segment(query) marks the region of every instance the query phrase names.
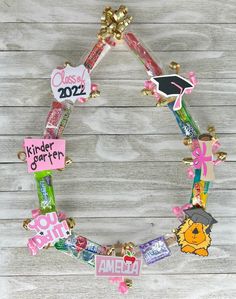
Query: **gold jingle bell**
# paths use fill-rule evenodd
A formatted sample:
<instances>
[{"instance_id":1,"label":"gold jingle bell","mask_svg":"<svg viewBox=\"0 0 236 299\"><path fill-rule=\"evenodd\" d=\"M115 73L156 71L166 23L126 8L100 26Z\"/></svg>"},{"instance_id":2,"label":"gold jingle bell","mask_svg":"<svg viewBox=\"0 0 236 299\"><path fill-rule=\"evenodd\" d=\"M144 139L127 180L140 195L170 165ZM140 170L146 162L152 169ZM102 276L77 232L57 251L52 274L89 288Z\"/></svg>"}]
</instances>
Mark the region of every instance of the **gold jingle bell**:
<instances>
[{"instance_id":1,"label":"gold jingle bell","mask_svg":"<svg viewBox=\"0 0 236 299\"><path fill-rule=\"evenodd\" d=\"M207 130L215 139L216 135L216 131L214 126L208 126Z\"/></svg>"},{"instance_id":2,"label":"gold jingle bell","mask_svg":"<svg viewBox=\"0 0 236 299\"><path fill-rule=\"evenodd\" d=\"M227 153L225 152L217 152L216 154L218 159L222 161L225 161L227 157Z\"/></svg>"},{"instance_id":3,"label":"gold jingle bell","mask_svg":"<svg viewBox=\"0 0 236 299\"><path fill-rule=\"evenodd\" d=\"M67 218L66 221L68 225L69 228L72 229L74 228L76 224L74 219L70 217L71 218Z\"/></svg>"},{"instance_id":4,"label":"gold jingle bell","mask_svg":"<svg viewBox=\"0 0 236 299\"><path fill-rule=\"evenodd\" d=\"M125 278L124 281L127 287L130 288L132 287L133 283L133 281L131 279Z\"/></svg>"},{"instance_id":5,"label":"gold jingle bell","mask_svg":"<svg viewBox=\"0 0 236 299\"><path fill-rule=\"evenodd\" d=\"M177 75L179 73L180 69L180 64L174 61L173 61L169 64L169 68L175 71Z\"/></svg>"},{"instance_id":6,"label":"gold jingle bell","mask_svg":"<svg viewBox=\"0 0 236 299\"><path fill-rule=\"evenodd\" d=\"M27 218L29 219L26 219L24 220L22 225L25 230L29 230L28 225L31 221L31 219Z\"/></svg>"},{"instance_id":7,"label":"gold jingle bell","mask_svg":"<svg viewBox=\"0 0 236 299\"><path fill-rule=\"evenodd\" d=\"M26 160L26 155L25 151L19 151L17 154L18 159L22 161L23 162L27 161Z\"/></svg>"},{"instance_id":8,"label":"gold jingle bell","mask_svg":"<svg viewBox=\"0 0 236 299\"><path fill-rule=\"evenodd\" d=\"M182 160L185 165L189 165L189 166L193 165L193 159L190 157L186 157L188 158L185 158Z\"/></svg>"},{"instance_id":9,"label":"gold jingle bell","mask_svg":"<svg viewBox=\"0 0 236 299\"><path fill-rule=\"evenodd\" d=\"M185 137L183 141L183 144L186 146L188 146L192 144L192 139L189 137Z\"/></svg>"},{"instance_id":10,"label":"gold jingle bell","mask_svg":"<svg viewBox=\"0 0 236 299\"><path fill-rule=\"evenodd\" d=\"M141 94L145 96L149 96L153 94L152 90L145 88L141 90Z\"/></svg>"},{"instance_id":11,"label":"gold jingle bell","mask_svg":"<svg viewBox=\"0 0 236 299\"><path fill-rule=\"evenodd\" d=\"M89 94L89 98L94 98L92 99L99 97L100 95L100 91L98 90L94 90L96 91L91 91L90 96Z\"/></svg>"},{"instance_id":12,"label":"gold jingle bell","mask_svg":"<svg viewBox=\"0 0 236 299\"><path fill-rule=\"evenodd\" d=\"M65 159L65 166L66 167L62 168L56 170L61 171L65 170L65 168L73 163L72 159L70 157L66 156Z\"/></svg>"}]
</instances>

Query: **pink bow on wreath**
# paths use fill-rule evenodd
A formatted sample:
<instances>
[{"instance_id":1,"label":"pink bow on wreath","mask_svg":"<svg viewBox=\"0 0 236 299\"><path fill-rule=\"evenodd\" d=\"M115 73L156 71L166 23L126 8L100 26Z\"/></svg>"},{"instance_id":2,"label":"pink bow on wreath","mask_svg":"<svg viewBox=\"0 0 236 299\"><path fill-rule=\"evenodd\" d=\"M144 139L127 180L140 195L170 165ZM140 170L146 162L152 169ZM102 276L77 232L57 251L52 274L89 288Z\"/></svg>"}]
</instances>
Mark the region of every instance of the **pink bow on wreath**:
<instances>
[{"instance_id":1,"label":"pink bow on wreath","mask_svg":"<svg viewBox=\"0 0 236 299\"><path fill-rule=\"evenodd\" d=\"M172 208L172 211L175 215L180 221L183 221L185 217L184 211L192 207L192 204L188 203L185 204L181 206L176 206Z\"/></svg>"},{"instance_id":2,"label":"pink bow on wreath","mask_svg":"<svg viewBox=\"0 0 236 299\"><path fill-rule=\"evenodd\" d=\"M124 283L124 278L122 277L110 277L109 280L111 284L118 283L119 283L118 287L118 291L122 294L127 294L128 292L128 288L125 282Z\"/></svg>"},{"instance_id":3,"label":"pink bow on wreath","mask_svg":"<svg viewBox=\"0 0 236 299\"><path fill-rule=\"evenodd\" d=\"M202 149L199 147L195 149L192 153L192 155L196 158L193 161L194 168L199 169L203 168L202 169L203 171L203 175L206 176L207 174L207 167L206 162L212 161L212 156L206 156L206 151L207 149L206 144L204 141L202 144Z\"/></svg>"}]
</instances>

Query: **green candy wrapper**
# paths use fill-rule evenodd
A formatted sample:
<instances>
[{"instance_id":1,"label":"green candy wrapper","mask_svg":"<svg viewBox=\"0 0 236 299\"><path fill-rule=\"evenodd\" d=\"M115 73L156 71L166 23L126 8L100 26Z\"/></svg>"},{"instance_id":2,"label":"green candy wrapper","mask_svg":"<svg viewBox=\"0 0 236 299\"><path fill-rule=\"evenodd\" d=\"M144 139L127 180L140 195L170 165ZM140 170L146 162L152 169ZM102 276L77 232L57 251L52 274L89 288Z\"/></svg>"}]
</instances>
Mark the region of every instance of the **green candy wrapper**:
<instances>
[{"instance_id":1,"label":"green candy wrapper","mask_svg":"<svg viewBox=\"0 0 236 299\"><path fill-rule=\"evenodd\" d=\"M47 213L56 211L55 197L52 182L52 172L50 171L42 171L38 172L35 172L34 175L36 182L39 201L40 210L42 214L46 214Z\"/></svg>"}]
</instances>

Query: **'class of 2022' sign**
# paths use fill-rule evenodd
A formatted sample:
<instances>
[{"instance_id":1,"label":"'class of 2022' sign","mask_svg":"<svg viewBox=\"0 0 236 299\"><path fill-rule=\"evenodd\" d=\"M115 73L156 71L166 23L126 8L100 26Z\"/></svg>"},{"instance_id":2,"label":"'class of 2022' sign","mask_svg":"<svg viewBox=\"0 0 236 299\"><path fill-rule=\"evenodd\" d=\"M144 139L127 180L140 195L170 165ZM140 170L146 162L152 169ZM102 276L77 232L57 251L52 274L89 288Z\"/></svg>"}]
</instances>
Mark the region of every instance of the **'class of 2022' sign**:
<instances>
[{"instance_id":1,"label":"'class of 2022' sign","mask_svg":"<svg viewBox=\"0 0 236 299\"><path fill-rule=\"evenodd\" d=\"M90 94L91 90L91 81L90 76L87 70L84 65L80 65L76 67L69 66L68 64L65 68L61 69L54 69L51 75L51 88L54 96L57 101L62 102L69 99L74 102L80 98L88 98Z\"/></svg>"}]
</instances>

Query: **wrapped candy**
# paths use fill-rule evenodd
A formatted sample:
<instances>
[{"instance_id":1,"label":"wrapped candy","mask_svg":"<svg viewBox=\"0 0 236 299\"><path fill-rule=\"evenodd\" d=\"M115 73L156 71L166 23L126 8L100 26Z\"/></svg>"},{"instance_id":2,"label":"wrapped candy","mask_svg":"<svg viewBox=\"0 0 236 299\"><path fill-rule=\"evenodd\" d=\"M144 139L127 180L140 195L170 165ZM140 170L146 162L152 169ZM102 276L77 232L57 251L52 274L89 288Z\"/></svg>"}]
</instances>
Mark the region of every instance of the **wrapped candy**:
<instances>
[{"instance_id":1,"label":"wrapped candy","mask_svg":"<svg viewBox=\"0 0 236 299\"><path fill-rule=\"evenodd\" d=\"M62 239L55 243L55 245L54 245L56 249L65 253L69 255L94 267L95 265L95 255L98 254L105 255L107 251L107 248L96 243L82 236L78 235L76 235L73 231L71 235L71 236L66 239Z\"/></svg>"},{"instance_id":2,"label":"wrapped candy","mask_svg":"<svg viewBox=\"0 0 236 299\"><path fill-rule=\"evenodd\" d=\"M149 265L158 261L164 258L169 256L171 253L165 241L164 235L153 240L151 240L143 244L139 245L140 250L147 265Z\"/></svg>"},{"instance_id":3,"label":"wrapped candy","mask_svg":"<svg viewBox=\"0 0 236 299\"><path fill-rule=\"evenodd\" d=\"M63 134L64 130L66 126L73 107L73 103L69 101L65 101L61 103L57 102L58 101L53 101L52 104L51 109L48 114L44 133L44 138L47 139L56 139L60 138Z\"/></svg>"},{"instance_id":4,"label":"wrapped candy","mask_svg":"<svg viewBox=\"0 0 236 299\"><path fill-rule=\"evenodd\" d=\"M129 33L124 34L124 40L130 49L138 58L144 65L148 75L152 76L157 75L161 75L162 73L162 71L158 64L155 61L148 52L144 46L137 38L132 32L127 32Z\"/></svg>"},{"instance_id":5,"label":"wrapped candy","mask_svg":"<svg viewBox=\"0 0 236 299\"><path fill-rule=\"evenodd\" d=\"M43 171L39 172L35 172L34 175L36 181L38 197L39 199L40 210L43 214L56 211L56 206L54 192L52 182L52 172L50 171Z\"/></svg>"},{"instance_id":6,"label":"wrapped candy","mask_svg":"<svg viewBox=\"0 0 236 299\"><path fill-rule=\"evenodd\" d=\"M111 46L106 42L100 39L99 39L94 46L90 52L85 59L84 65L88 70L90 73L95 68L104 57L109 51L111 48Z\"/></svg>"}]
</instances>

